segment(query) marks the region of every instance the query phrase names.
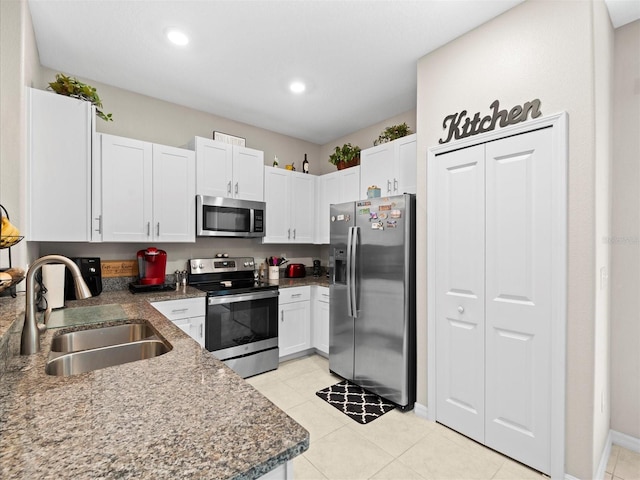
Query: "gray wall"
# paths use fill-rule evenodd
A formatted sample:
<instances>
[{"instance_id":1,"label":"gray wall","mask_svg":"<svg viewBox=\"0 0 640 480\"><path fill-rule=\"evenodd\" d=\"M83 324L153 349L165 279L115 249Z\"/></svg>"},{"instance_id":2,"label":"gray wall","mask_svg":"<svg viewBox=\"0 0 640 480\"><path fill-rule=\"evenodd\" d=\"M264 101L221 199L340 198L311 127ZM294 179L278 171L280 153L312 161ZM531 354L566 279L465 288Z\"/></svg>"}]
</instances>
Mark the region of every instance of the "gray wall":
<instances>
[{"instance_id":1,"label":"gray wall","mask_svg":"<svg viewBox=\"0 0 640 480\"><path fill-rule=\"evenodd\" d=\"M606 144L608 127L606 115L608 95L598 101L598 109L606 113L602 120L596 116L596 96L603 96L602 81L597 86L594 72L607 62L611 29L603 2L550 2L534 0L526 2L420 59L418 65L417 119L418 137L418 245L426 245L426 152L428 147L437 145L443 134L442 123L445 116L465 109L469 112L487 112L491 103L497 98L505 108L540 98L544 115L566 110L569 115L569 164L568 279L566 463L567 472L579 478L592 478L605 441L599 425L608 423L607 412L600 409L600 397L608 398L607 384L608 359L596 355L596 344L606 343L606 339L596 339L596 329L608 329L606 310L602 316L595 315L604 299L596 296L596 272L607 267L606 246L596 242L596 211L596 170L606 170L609 161L605 146L596 152L596 131L602 129L598 139ZM426 314L427 308L425 296L419 296L418 313L419 332L418 401L427 404ZM426 293L426 249L419 248L417 290ZM605 377L596 388L596 367ZM597 54L593 44L599 44ZM597 255L602 248L604 255Z\"/></svg>"},{"instance_id":2,"label":"gray wall","mask_svg":"<svg viewBox=\"0 0 640 480\"><path fill-rule=\"evenodd\" d=\"M611 429L640 439L640 192L640 20L616 29L615 34L613 139L612 188L612 213L611 256Z\"/></svg>"}]
</instances>

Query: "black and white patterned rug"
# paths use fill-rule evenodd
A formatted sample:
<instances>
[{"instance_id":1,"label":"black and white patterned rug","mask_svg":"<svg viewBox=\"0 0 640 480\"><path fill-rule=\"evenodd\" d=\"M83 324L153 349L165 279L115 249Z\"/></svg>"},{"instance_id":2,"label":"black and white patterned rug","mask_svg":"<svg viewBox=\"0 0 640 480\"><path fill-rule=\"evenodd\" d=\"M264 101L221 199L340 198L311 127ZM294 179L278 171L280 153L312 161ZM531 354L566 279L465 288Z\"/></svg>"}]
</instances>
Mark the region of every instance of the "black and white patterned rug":
<instances>
[{"instance_id":1,"label":"black and white patterned rug","mask_svg":"<svg viewBox=\"0 0 640 480\"><path fill-rule=\"evenodd\" d=\"M363 424L369 423L391 410L395 408L395 404L391 403L359 386L345 380L337 384L328 387L317 392L315 394L357 422Z\"/></svg>"}]
</instances>

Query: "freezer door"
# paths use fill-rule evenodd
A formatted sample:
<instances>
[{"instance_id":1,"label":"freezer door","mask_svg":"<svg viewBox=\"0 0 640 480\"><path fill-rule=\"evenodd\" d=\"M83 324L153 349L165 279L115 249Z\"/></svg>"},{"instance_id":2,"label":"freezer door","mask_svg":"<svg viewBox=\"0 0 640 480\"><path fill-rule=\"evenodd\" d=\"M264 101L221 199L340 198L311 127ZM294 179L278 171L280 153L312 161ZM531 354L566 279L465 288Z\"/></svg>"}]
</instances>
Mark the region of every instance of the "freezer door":
<instances>
[{"instance_id":1,"label":"freezer door","mask_svg":"<svg viewBox=\"0 0 640 480\"><path fill-rule=\"evenodd\" d=\"M348 380L353 380L354 345L353 319L349 314L349 300L348 241L350 229L353 225L354 209L354 202L344 204L332 205L330 209L331 220L330 225L330 244L329 261L330 289L330 317L329 370Z\"/></svg>"},{"instance_id":2,"label":"freezer door","mask_svg":"<svg viewBox=\"0 0 640 480\"><path fill-rule=\"evenodd\" d=\"M412 405L415 400L415 341L413 337L415 328L415 231L413 225L412 197L406 195L356 202L356 223L360 231L358 283L359 296L357 317L354 324L355 353L354 362L354 379L357 384L400 405Z\"/></svg>"}]
</instances>

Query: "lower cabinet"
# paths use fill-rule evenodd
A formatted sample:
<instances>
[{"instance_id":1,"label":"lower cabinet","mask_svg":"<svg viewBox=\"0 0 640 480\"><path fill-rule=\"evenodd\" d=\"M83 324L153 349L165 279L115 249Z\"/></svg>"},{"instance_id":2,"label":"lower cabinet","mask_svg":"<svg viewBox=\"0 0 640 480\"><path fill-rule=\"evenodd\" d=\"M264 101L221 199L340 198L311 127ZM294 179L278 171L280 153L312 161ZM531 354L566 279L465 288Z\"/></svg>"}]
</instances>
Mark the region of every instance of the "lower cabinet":
<instances>
[{"instance_id":1,"label":"lower cabinet","mask_svg":"<svg viewBox=\"0 0 640 480\"><path fill-rule=\"evenodd\" d=\"M311 348L311 343L310 326L311 322L310 307L310 286L303 286L301 287L293 287L280 289L279 302L279 326L278 335L279 355L281 358L286 356L304 351Z\"/></svg>"},{"instance_id":2,"label":"lower cabinet","mask_svg":"<svg viewBox=\"0 0 640 480\"><path fill-rule=\"evenodd\" d=\"M202 297L184 299L163 301L151 303L152 306L170 320L177 326L195 340L203 347L205 346L204 330L205 324L206 299Z\"/></svg>"},{"instance_id":3,"label":"lower cabinet","mask_svg":"<svg viewBox=\"0 0 640 480\"><path fill-rule=\"evenodd\" d=\"M312 286L312 337L312 346L317 352L328 356L329 352L329 325L330 305L329 288L320 286Z\"/></svg>"}]
</instances>

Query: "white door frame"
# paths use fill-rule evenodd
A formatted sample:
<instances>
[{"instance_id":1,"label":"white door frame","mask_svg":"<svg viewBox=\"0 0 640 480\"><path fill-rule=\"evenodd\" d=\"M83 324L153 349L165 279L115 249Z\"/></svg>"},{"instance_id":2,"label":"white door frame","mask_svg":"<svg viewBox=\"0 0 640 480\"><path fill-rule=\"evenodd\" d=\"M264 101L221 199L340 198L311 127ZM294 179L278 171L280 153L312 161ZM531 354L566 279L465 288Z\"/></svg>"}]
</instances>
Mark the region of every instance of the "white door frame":
<instances>
[{"instance_id":1,"label":"white door frame","mask_svg":"<svg viewBox=\"0 0 640 480\"><path fill-rule=\"evenodd\" d=\"M436 386L435 291L435 213L434 195L436 191L436 182L435 168L436 156L454 150L488 142L546 127L552 127L552 150L555 161L552 167L552 243L554 247L552 251L552 296L551 349L551 419L550 451L551 465L550 472L553 479L565 478L565 399L566 377L567 265L567 204L568 188L567 184L568 152L568 116L566 111L552 115L538 118L519 125L508 127L438 146L429 148L427 152L427 278L428 282L427 291L427 343L428 349L427 390L427 418L436 421Z\"/></svg>"}]
</instances>

